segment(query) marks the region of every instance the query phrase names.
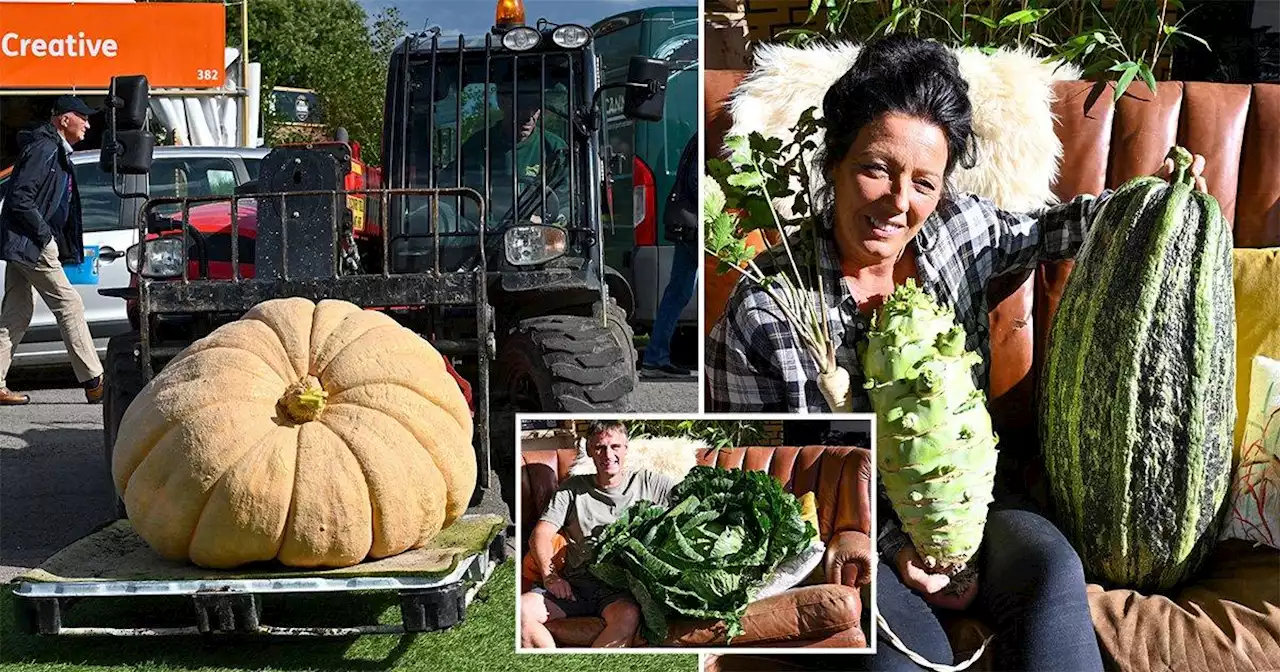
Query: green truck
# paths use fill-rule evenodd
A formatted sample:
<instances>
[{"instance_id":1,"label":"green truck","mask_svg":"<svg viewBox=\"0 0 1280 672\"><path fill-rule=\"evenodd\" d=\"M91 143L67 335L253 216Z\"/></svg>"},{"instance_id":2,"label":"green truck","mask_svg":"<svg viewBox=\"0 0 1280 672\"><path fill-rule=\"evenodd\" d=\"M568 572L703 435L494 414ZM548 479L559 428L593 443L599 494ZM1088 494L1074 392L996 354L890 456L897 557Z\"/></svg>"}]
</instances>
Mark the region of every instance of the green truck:
<instances>
[{"instance_id":1,"label":"green truck","mask_svg":"<svg viewBox=\"0 0 1280 672\"><path fill-rule=\"evenodd\" d=\"M668 279L674 251L663 232L663 208L673 185L681 153L698 128L699 100L699 73L698 8L692 5L643 8L611 16L591 26L604 84L625 82L629 57L639 55L666 61L670 70L663 120L654 122L631 120L623 115L624 89L609 90L603 105L608 122L607 138L614 170L611 185L612 212L605 213L606 263L623 274L630 287L631 306L627 307L633 323L642 332L652 325ZM688 303L680 318L680 327L696 329L698 321L698 301Z\"/></svg>"}]
</instances>

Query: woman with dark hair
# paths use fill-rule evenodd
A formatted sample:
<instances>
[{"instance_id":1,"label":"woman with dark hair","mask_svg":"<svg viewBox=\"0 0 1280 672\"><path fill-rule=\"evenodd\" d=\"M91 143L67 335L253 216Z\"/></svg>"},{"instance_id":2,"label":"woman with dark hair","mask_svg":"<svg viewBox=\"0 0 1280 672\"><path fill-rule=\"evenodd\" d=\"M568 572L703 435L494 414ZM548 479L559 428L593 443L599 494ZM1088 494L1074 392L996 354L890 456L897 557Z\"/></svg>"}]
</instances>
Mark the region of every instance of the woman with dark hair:
<instances>
[{"instance_id":1,"label":"woman with dark hair","mask_svg":"<svg viewBox=\"0 0 1280 672\"><path fill-rule=\"evenodd\" d=\"M829 88L822 105L826 134L821 163L826 185L819 196L817 265L827 287L825 309L837 350L837 364L851 373L854 411L871 411L854 347L868 332L870 315L897 286L911 279L940 301L953 308L967 335L966 348L983 356L973 373L978 389L988 390L989 356L987 285L994 276L1031 269L1040 261L1072 258L1081 246L1094 214L1110 194L1084 195L1035 213L1007 213L980 196L952 192L946 184L956 166L973 166L974 144L968 88L952 52L937 43L896 35L864 46L852 68ZM1102 662L1092 626L1080 560L1062 534L1027 501L997 485L977 562L978 578L960 595L947 591L948 577L928 570L882 497L878 552L883 568L877 574L877 607L905 645L934 663L951 664L953 653L937 617L939 610L975 610L995 626L996 669L1041 670L1101 670ZM707 360L709 410L716 412L830 412L818 385L818 369L772 299L753 282L740 282L709 338ZM886 640L883 631L875 657L843 656L834 664L840 669L920 669ZM1192 170L1198 177L1204 158L1197 155ZM822 664L819 658L804 657L804 666ZM771 259L756 260L770 273Z\"/></svg>"}]
</instances>

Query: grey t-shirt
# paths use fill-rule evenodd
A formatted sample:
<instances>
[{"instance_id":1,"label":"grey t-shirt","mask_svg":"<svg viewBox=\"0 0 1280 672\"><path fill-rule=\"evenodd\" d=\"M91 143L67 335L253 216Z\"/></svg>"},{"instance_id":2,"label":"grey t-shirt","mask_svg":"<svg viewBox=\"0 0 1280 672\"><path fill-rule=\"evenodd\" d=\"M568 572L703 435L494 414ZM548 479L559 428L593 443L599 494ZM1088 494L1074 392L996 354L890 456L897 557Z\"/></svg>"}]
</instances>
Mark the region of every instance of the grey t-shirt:
<instances>
[{"instance_id":1,"label":"grey t-shirt","mask_svg":"<svg viewBox=\"0 0 1280 672\"><path fill-rule=\"evenodd\" d=\"M564 482L556 492L540 520L548 522L563 532L567 540L566 562L561 574L567 578L584 575L586 565L591 559L590 541L612 523L633 503L646 500L662 507L669 507L669 495L676 482L667 476L646 470L638 470L626 474L621 486L611 489L603 489L597 486L593 475L572 476Z\"/></svg>"}]
</instances>

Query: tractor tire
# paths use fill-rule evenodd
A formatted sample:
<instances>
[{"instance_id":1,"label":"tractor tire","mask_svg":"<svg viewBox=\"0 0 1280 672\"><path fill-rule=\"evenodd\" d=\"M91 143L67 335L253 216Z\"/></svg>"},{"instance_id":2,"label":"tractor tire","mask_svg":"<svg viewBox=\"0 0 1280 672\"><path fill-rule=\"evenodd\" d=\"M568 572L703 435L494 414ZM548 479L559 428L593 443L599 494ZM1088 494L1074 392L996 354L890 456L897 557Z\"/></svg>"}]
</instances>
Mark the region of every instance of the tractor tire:
<instances>
[{"instance_id":1,"label":"tractor tire","mask_svg":"<svg viewBox=\"0 0 1280 672\"><path fill-rule=\"evenodd\" d=\"M127 517L123 501L115 491L112 473L112 459L115 439L121 419L129 405L144 387L143 376L135 351L140 341L139 333L130 333L112 337L109 341L106 355L104 380L103 417L104 447L108 480L112 485L112 496L116 503L116 519Z\"/></svg>"},{"instance_id":2,"label":"tractor tire","mask_svg":"<svg viewBox=\"0 0 1280 672\"><path fill-rule=\"evenodd\" d=\"M597 302L592 316L574 315L540 316L523 320L499 343L494 383L500 401L491 426L492 461L514 524L514 502L519 490L515 477L518 435L514 416L518 412L626 412L638 381L633 332L622 309L611 299L605 309ZM608 327L601 324L601 315L606 310L609 317Z\"/></svg>"},{"instance_id":3,"label":"tractor tire","mask_svg":"<svg viewBox=\"0 0 1280 672\"><path fill-rule=\"evenodd\" d=\"M540 412L626 412L638 381L632 330L620 308L610 302L608 328L601 324L601 310L598 303L592 317L569 315L540 316L520 321L499 346L497 365L501 393L513 411Z\"/></svg>"},{"instance_id":4,"label":"tractor tire","mask_svg":"<svg viewBox=\"0 0 1280 672\"><path fill-rule=\"evenodd\" d=\"M629 362L633 375L632 391L638 383L638 372L639 356L635 346L635 335L625 310L611 298L607 305L608 320L609 327L620 348L625 354L624 361ZM601 314L601 303L596 303L593 307L593 318L599 321Z\"/></svg>"}]
</instances>

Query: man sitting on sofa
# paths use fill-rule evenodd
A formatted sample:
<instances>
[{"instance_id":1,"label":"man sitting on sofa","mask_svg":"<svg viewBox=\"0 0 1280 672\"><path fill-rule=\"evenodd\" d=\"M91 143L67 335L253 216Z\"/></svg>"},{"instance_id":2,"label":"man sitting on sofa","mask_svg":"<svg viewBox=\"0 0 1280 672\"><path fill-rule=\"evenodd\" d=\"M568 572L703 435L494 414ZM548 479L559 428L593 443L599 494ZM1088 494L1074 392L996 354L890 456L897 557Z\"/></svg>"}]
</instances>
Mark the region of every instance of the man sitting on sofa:
<instances>
[{"instance_id":1,"label":"man sitting on sofa","mask_svg":"<svg viewBox=\"0 0 1280 672\"><path fill-rule=\"evenodd\" d=\"M634 639L641 617L640 609L626 591L613 589L595 580L586 568L591 560L591 541L633 503L645 500L664 507L669 505L669 494L675 484L670 478L647 470L630 471L626 469L628 438L626 427L618 421L592 421L588 427L587 452L596 467L596 474L571 476L558 489L543 515L530 534L529 547L541 577L541 586L521 595L521 635L524 648L555 648L555 641L546 625L549 621L570 617L601 616L606 626L593 643L592 647L627 647ZM561 532L567 541L564 565L558 574L552 570L553 538Z\"/></svg>"}]
</instances>

